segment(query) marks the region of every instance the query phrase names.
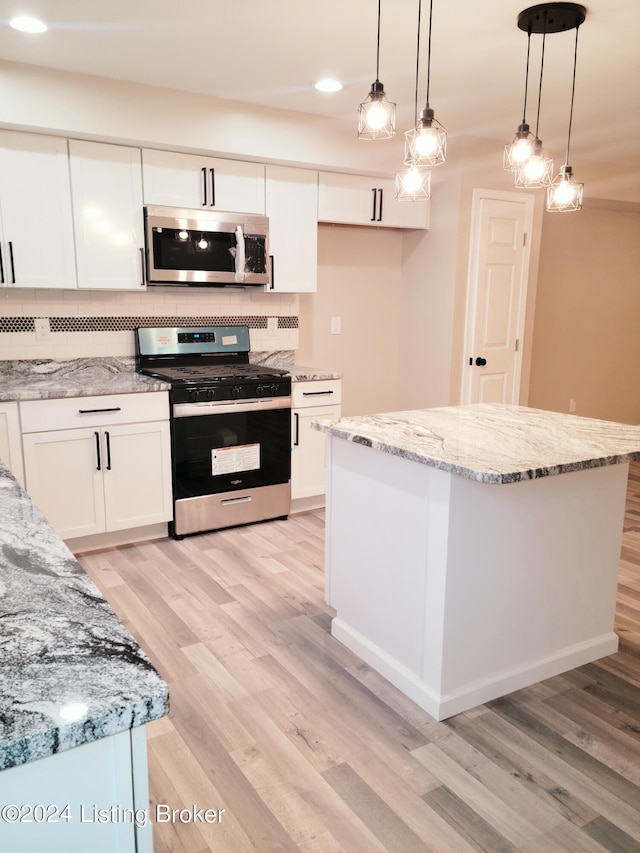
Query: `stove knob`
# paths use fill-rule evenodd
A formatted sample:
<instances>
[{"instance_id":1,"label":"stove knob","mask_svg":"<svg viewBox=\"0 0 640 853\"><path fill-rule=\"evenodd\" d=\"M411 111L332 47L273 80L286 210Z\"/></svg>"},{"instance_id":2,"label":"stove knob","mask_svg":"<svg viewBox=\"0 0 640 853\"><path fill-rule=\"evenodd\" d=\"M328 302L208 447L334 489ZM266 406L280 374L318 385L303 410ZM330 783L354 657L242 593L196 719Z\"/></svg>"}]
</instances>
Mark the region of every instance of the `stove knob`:
<instances>
[{"instance_id":1,"label":"stove knob","mask_svg":"<svg viewBox=\"0 0 640 853\"><path fill-rule=\"evenodd\" d=\"M206 399L210 401L214 400L215 396L215 392L214 389L207 389L206 394Z\"/></svg>"},{"instance_id":2,"label":"stove knob","mask_svg":"<svg viewBox=\"0 0 640 853\"><path fill-rule=\"evenodd\" d=\"M234 386L231 390L231 394L232 398L236 399L240 397L242 390L241 386Z\"/></svg>"},{"instance_id":3,"label":"stove knob","mask_svg":"<svg viewBox=\"0 0 640 853\"><path fill-rule=\"evenodd\" d=\"M276 395L278 391L278 385L274 383L275 384L272 384L270 388L270 392L272 395Z\"/></svg>"},{"instance_id":4,"label":"stove knob","mask_svg":"<svg viewBox=\"0 0 640 853\"><path fill-rule=\"evenodd\" d=\"M193 389L190 389L188 393L189 398L191 402L197 402L198 398L198 394L197 390Z\"/></svg>"},{"instance_id":5,"label":"stove knob","mask_svg":"<svg viewBox=\"0 0 640 853\"><path fill-rule=\"evenodd\" d=\"M259 398L260 397L264 395L265 390L264 386L260 385L259 384L256 388L256 394Z\"/></svg>"}]
</instances>

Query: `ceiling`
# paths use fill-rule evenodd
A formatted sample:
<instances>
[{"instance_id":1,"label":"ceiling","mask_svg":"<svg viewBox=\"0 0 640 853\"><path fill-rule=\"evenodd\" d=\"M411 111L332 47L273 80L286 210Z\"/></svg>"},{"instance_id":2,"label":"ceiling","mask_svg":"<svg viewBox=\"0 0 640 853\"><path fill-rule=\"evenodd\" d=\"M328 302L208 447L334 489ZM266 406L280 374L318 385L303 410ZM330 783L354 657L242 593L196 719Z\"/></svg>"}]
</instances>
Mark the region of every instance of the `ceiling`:
<instances>
[{"instance_id":1,"label":"ceiling","mask_svg":"<svg viewBox=\"0 0 640 853\"><path fill-rule=\"evenodd\" d=\"M358 103L364 99L376 75L377 3L373 0L325 0L321 3L301 0L181 0L112 0L102 3L79 0L0 0L0 57L6 60L166 87L301 112L335 117L355 124ZM522 116L527 35L516 27L518 12L527 5L519 0L435 0L433 14L430 103L451 136L470 135L510 141ZM587 0L587 18L580 30L575 101L570 160L577 172L581 159L621 162L640 170L640 0ZM418 0L383 0L381 20L380 77L390 98L398 103L398 130L410 129L414 116ZM564 160L570 102L574 38L574 32L547 36L539 135L559 166ZM541 36L533 36L527 119L535 130ZM19 33L7 26L11 16L27 13L42 17L51 29L36 36ZM424 106L425 94L428 1L424 0L418 110ZM338 94L321 94L311 87L319 76L338 76L345 86Z\"/></svg>"}]
</instances>

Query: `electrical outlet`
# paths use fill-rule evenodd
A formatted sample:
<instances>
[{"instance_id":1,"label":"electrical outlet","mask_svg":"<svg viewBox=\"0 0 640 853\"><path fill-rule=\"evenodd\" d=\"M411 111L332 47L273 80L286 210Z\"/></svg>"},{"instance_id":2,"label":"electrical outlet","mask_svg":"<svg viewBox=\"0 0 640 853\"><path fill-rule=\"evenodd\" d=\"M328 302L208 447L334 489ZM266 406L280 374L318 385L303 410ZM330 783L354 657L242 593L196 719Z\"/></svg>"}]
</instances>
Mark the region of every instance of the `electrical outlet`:
<instances>
[{"instance_id":1,"label":"electrical outlet","mask_svg":"<svg viewBox=\"0 0 640 853\"><path fill-rule=\"evenodd\" d=\"M331 334L341 334L341 317L337 316L333 316L335 317L331 317Z\"/></svg>"},{"instance_id":2,"label":"electrical outlet","mask_svg":"<svg viewBox=\"0 0 640 853\"><path fill-rule=\"evenodd\" d=\"M52 334L50 327L49 318L34 318L34 323L36 340L41 341L46 340L50 340Z\"/></svg>"},{"instance_id":3,"label":"electrical outlet","mask_svg":"<svg viewBox=\"0 0 640 853\"><path fill-rule=\"evenodd\" d=\"M267 335L276 335L278 331L278 317L267 317Z\"/></svg>"}]
</instances>

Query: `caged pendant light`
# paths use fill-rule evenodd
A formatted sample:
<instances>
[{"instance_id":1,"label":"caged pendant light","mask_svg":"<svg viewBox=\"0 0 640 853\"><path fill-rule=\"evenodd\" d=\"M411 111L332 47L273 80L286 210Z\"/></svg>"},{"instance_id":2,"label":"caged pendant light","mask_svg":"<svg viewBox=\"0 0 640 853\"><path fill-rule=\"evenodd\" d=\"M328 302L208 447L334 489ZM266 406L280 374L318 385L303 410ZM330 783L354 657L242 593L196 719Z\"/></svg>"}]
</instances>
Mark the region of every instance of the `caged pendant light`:
<instances>
[{"instance_id":1,"label":"caged pendant light","mask_svg":"<svg viewBox=\"0 0 640 853\"><path fill-rule=\"evenodd\" d=\"M508 171L514 171L528 161L533 152L535 138L526 120L526 113L528 90L531 32L530 27L527 34L528 38L525 81L523 113L522 122L518 127L513 141L505 146L503 156L503 168Z\"/></svg>"},{"instance_id":2,"label":"caged pendant light","mask_svg":"<svg viewBox=\"0 0 640 853\"><path fill-rule=\"evenodd\" d=\"M584 184L576 181L569 163L569 156L575 88L579 26L585 21L586 11L582 6L576 6L575 40L571 100L568 130L565 162L561 169L560 173L554 180L547 190L547 201L546 210L552 212L564 212L581 210L582 206Z\"/></svg>"},{"instance_id":3,"label":"caged pendant light","mask_svg":"<svg viewBox=\"0 0 640 853\"><path fill-rule=\"evenodd\" d=\"M376 78L366 99L359 105L358 116L358 139L371 139L371 140L391 138L395 135L395 122L396 104L388 100L384 91L384 86L379 80L380 27L381 15L381 0L378 1L377 51L376 56Z\"/></svg>"},{"instance_id":4,"label":"caged pendant light","mask_svg":"<svg viewBox=\"0 0 640 853\"><path fill-rule=\"evenodd\" d=\"M430 79L432 20L433 0L430 0L429 9L429 21L427 55L426 104L414 129L405 133L405 164L412 166L422 166L431 167L446 162L446 130L435 117L434 111L430 106ZM417 98L417 82L416 84L416 100Z\"/></svg>"},{"instance_id":5,"label":"caged pendant light","mask_svg":"<svg viewBox=\"0 0 640 853\"><path fill-rule=\"evenodd\" d=\"M418 200L429 199L431 195L431 169L427 166L412 162L408 162L405 157L405 167L396 173L396 199L403 200ZM418 13L415 92L414 111L414 124L417 124L417 107L419 70L421 15L421 0L418 0ZM414 130L407 133L415 133Z\"/></svg>"}]
</instances>

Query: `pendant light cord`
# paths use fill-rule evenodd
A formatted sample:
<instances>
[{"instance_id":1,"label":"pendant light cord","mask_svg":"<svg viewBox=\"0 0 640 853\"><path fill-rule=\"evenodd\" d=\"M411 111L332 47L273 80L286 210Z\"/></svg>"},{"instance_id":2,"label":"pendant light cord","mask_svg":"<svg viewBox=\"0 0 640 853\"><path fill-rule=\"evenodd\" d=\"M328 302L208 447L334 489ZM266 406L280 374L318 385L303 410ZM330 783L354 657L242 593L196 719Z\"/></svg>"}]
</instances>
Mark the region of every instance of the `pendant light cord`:
<instances>
[{"instance_id":1,"label":"pendant light cord","mask_svg":"<svg viewBox=\"0 0 640 853\"><path fill-rule=\"evenodd\" d=\"M526 110L528 94L528 86L529 70L530 54L531 32L531 27L529 27L527 35L528 35L527 57L526 62L526 70L525 83L524 94L523 115L522 124L524 125L526 122Z\"/></svg>"},{"instance_id":2,"label":"pendant light cord","mask_svg":"<svg viewBox=\"0 0 640 853\"><path fill-rule=\"evenodd\" d=\"M378 11L377 34L377 40L376 63L376 82L379 82L379 64L380 42L381 13L381 0L378 0Z\"/></svg>"},{"instance_id":3,"label":"pendant light cord","mask_svg":"<svg viewBox=\"0 0 640 853\"><path fill-rule=\"evenodd\" d=\"M432 14L433 0L430 0L429 19L428 39L427 58L427 74L426 97L426 106L428 110L429 108L430 75L431 47L432 19Z\"/></svg>"},{"instance_id":4,"label":"pendant light cord","mask_svg":"<svg viewBox=\"0 0 640 853\"><path fill-rule=\"evenodd\" d=\"M538 133L541 102L541 95L543 75L546 33L546 25L547 13L545 10L544 15L544 23L541 58L540 73L538 99L536 125L536 131L535 136L537 140L539 138Z\"/></svg>"},{"instance_id":5,"label":"pendant light cord","mask_svg":"<svg viewBox=\"0 0 640 853\"><path fill-rule=\"evenodd\" d=\"M579 23L576 27L573 74L572 85L571 101L568 132L565 165L569 166L569 156L570 140L572 125L572 121L574 101L576 75L577 55L578 45Z\"/></svg>"},{"instance_id":6,"label":"pendant light cord","mask_svg":"<svg viewBox=\"0 0 640 853\"><path fill-rule=\"evenodd\" d=\"M414 114L414 125L417 125L418 105L419 68L420 46L421 15L421 0L418 0L418 22L417 39L416 62L416 76L415 91Z\"/></svg>"}]
</instances>

